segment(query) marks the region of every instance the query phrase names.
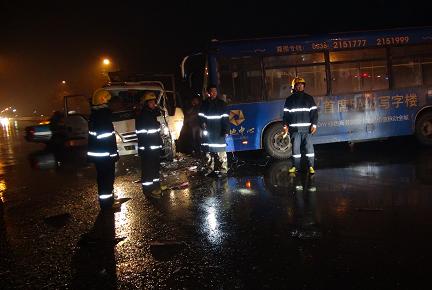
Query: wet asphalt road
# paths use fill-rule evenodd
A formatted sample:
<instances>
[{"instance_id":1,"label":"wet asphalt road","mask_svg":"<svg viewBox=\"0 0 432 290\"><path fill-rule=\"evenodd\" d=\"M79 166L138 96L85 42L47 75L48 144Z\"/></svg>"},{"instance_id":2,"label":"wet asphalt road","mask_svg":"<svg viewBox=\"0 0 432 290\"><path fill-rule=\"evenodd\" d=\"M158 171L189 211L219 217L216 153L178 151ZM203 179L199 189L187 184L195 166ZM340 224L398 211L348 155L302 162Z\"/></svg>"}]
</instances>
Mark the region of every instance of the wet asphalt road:
<instances>
[{"instance_id":1,"label":"wet asphalt road","mask_svg":"<svg viewBox=\"0 0 432 290\"><path fill-rule=\"evenodd\" d=\"M290 162L271 162L259 152L236 155L231 164L233 176L220 180L200 176L195 169L197 161L188 157L181 157L175 162L164 165L162 180L168 187L159 201L143 197L139 184L134 183L139 177L138 160L134 157L124 158L118 163L115 187L119 208L113 213L99 214L93 165L86 163L84 149L74 148L53 152L45 149L44 145L27 143L23 138L23 123L0 128L0 288L47 289L342 289L426 289L432 273L432 150L419 147L411 137L358 144L352 149L346 144L317 145L317 173L312 179L307 176L289 177L286 172ZM304 190L296 190L300 184Z\"/></svg>"}]
</instances>

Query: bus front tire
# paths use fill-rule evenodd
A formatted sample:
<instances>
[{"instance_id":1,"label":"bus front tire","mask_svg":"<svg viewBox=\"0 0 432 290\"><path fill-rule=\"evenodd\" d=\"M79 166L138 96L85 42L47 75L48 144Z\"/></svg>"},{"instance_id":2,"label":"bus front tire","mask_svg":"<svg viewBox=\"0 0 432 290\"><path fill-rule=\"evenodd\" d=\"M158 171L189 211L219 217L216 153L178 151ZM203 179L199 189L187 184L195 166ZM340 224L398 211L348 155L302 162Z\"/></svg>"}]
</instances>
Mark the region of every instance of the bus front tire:
<instances>
[{"instance_id":1,"label":"bus front tire","mask_svg":"<svg viewBox=\"0 0 432 290\"><path fill-rule=\"evenodd\" d=\"M269 188L271 192L278 192L284 191L292 185L291 180L287 178L287 174L288 170L292 167L292 160L279 160L271 163L264 177L265 184L267 188Z\"/></svg>"},{"instance_id":2,"label":"bus front tire","mask_svg":"<svg viewBox=\"0 0 432 290\"><path fill-rule=\"evenodd\" d=\"M263 141L264 148L269 155L274 158L280 160L284 160L289 159L292 155L292 146L289 134L284 137L283 127L282 123L274 123L265 131Z\"/></svg>"},{"instance_id":3,"label":"bus front tire","mask_svg":"<svg viewBox=\"0 0 432 290\"><path fill-rule=\"evenodd\" d=\"M430 111L423 114L417 119L415 129L415 134L418 141L423 145L428 146L432 146L432 111Z\"/></svg>"}]
</instances>

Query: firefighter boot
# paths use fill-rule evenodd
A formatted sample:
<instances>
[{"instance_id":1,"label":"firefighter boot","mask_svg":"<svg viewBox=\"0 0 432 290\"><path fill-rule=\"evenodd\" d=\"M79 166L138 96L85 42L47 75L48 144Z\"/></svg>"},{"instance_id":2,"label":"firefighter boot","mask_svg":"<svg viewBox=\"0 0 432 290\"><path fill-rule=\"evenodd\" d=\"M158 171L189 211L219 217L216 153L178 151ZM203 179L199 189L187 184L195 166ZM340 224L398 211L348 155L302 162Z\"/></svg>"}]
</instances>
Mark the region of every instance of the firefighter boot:
<instances>
[{"instance_id":1,"label":"firefighter boot","mask_svg":"<svg viewBox=\"0 0 432 290\"><path fill-rule=\"evenodd\" d=\"M311 174L315 174L315 171L313 167L311 165L309 168L309 173Z\"/></svg>"},{"instance_id":2,"label":"firefighter boot","mask_svg":"<svg viewBox=\"0 0 432 290\"><path fill-rule=\"evenodd\" d=\"M153 198L157 198L157 199L161 198L162 194L162 191L160 186L156 186L151 192L151 197Z\"/></svg>"}]
</instances>

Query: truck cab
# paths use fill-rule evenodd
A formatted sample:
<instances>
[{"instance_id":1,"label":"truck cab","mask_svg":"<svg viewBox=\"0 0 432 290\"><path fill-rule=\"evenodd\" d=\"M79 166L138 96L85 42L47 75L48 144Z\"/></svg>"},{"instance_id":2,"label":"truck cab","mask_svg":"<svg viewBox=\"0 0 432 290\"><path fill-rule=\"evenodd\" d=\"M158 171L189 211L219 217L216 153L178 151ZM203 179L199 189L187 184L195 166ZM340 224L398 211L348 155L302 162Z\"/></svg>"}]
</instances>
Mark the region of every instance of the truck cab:
<instances>
[{"instance_id":1,"label":"truck cab","mask_svg":"<svg viewBox=\"0 0 432 290\"><path fill-rule=\"evenodd\" d=\"M159 81L138 81L134 82L112 82L103 88L111 93L113 99L116 99L116 106L112 108L113 114L113 123L116 134L117 145L120 156L124 155L137 154L137 136L135 130L135 117L140 109L140 98L148 91L154 92L157 97L157 104L161 112L158 120L161 125L161 135L163 142L162 158L167 159L172 159L175 153L175 140L178 139L183 122L183 111L179 108L169 109L167 105L171 102L168 99L168 93L165 89L163 83Z\"/></svg>"},{"instance_id":2,"label":"truck cab","mask_svg":"<svg viewBox=\"0 0 432 290\"><path fill-rule=\"evenodd\" d=\"M114 79L103 87L111 93L113 99L116 99L116 106L112 108L113 116L113 123L116 135L117 146L119 151L120 156L137 154L137 136L135 130L135 117L140 109L140 101L141 97L145 92L150 91L154 92L157 97L157 104L162 114L157 118L161 125L161 135L163 142L163 149L161 152L161 158L171 160L175 154L175 142L179 137L183 122L184 117L182 109L176 106L176 97L173 76L167 75L171 78L172 90L167 90L161 80L140 80L140 78L129 81L121 81L115 76L111 78ZM89 98L83 95L72 95L64 97L64 108L63 112L58 112L46 123L28 127L26 129L26 139L30 142L37 142L49 144L65 145L67 141L70 146L79 145L86 145L88 136L88 121L90 114L90 105Z\"/></svg>"}]
</instances>

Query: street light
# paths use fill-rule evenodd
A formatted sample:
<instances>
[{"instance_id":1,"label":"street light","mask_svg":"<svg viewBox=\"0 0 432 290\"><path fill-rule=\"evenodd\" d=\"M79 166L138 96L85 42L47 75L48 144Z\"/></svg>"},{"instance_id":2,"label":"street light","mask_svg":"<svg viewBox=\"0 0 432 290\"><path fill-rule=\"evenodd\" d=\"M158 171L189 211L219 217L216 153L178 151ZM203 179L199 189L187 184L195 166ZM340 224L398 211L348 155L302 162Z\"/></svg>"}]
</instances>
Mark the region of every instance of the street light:
<instances>
[{"instance_id":1,"label":"street light","mask_svg":"<svg viewBox=\"0 0 432 290\"><path fill-rule=\"evenodd\" d=\"M101 81L102 83L106 83L110 81L109 74L109 73L112 69L113 64L112 63L111 59L107 57L105 57L101 59L100 69L102 70L100 72L102 77Z\"/></svg>"},{"instance_id":2,"label":"street light","mask_svg":"<svg viewBox=\"0 0 432 290\"><path fill-rule=\"evenodd\" d=\"M66 84L66 81L64 80L63 79L62 84Z\"/></svg>"}]
</instances>

